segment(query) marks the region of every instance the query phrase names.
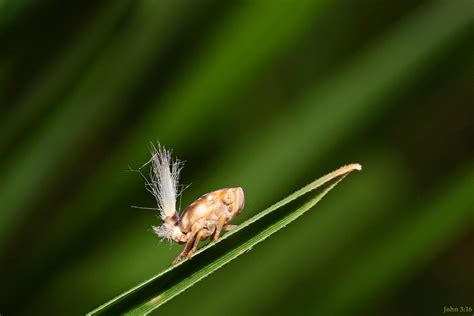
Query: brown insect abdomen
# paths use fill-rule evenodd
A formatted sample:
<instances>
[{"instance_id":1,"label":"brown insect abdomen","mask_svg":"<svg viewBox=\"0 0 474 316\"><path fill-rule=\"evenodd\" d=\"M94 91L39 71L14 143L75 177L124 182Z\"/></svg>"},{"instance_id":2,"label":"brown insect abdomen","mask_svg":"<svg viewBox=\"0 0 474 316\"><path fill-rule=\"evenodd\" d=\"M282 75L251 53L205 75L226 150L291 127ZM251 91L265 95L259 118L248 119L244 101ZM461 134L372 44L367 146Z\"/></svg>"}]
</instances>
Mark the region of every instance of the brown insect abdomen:
<instances>
[{"instance_id":1,"label":"brown insect abdomen","mask_svg":"<svg viewBox=\"0 0 474 316\"><path fill-rule=\"evenodd\" d=\"M180 221L180 226L183 232L189 232L193 224L202 219L210 219L212 216L214 211L219 207L216 203L217 202L207 198L207 194L189 205L184 211Z\"/></svg>"}]
</instances>

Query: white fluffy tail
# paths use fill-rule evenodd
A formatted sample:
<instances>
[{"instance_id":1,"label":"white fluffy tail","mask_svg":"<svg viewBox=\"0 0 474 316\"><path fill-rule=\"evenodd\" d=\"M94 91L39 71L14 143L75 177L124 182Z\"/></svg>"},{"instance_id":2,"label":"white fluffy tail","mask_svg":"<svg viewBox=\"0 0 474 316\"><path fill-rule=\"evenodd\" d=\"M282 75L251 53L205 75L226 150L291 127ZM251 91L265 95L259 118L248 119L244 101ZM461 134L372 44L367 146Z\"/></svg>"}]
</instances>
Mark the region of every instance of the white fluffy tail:
<instances>
[{"instance_id":1,"label":"white fluffy tail","mask_svg":"<svg viewBox=\"0 0 474 316\"><path fill-rule=\"evenodd\" d=\"M173 160L171 156L171 152L159 144L155 146L152 142L151 147L151 160L152 166L150 172L150 181L146 184L147 188L154 196L157 202L161 217L164 223L160 226L153 228L156 234L163 238L175 240L181 238L178 226L179 218L176 207L176 202L179 195L178 189L179 181L179 174L183 164L178 160Z\"/></svg>"},{"instance_id":2,"label":"white fluffy tail","mask_svg":"<svg viewBox=\"0 0 474 316\"><path fill-rule=\"evenodd\" d=\"M151 146L151 152L152 156L151 159L152 167L150 173L151 182L150 183L150 188L157 201L158 207L160 211L160 215L163 220L167 217L173 217L177 215L176 202L178 195L177 189L179 182L179 175L181 168L181 162L177 160L173 161L171 157L171 152L159 144L156 147L153 143Z\"/></svg>"}]
</instances>

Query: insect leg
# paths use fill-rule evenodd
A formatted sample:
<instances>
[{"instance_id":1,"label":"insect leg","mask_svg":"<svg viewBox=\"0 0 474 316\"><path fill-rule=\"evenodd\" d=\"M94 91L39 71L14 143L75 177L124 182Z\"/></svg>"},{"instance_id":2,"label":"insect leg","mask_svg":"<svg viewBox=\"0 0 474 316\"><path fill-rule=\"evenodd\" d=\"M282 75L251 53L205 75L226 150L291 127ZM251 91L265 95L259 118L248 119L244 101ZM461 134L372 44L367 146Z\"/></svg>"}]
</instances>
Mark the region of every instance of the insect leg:
<instances>
[{"instance_id":1,"label":"insect leg","mask_svg":"<svg viewBox=\"0 0 474 316\"><path fill-rule=\"evenodd\" d=\"M177 264L180 261L185 257L187 256L194 243L195 238L197 233L202 230L202 225L197 223L192 226L192 228L191 233L182 252L177 256L173 262L173 265Z\"/></svg>"},{"instance_id":2,"label":"insect leg","mask_svg":"<svg viewBox=\"0 0 474 316\"><path fill-rule=\"evenodd\" d=\"M219 218L217 222L216 229L216 230L212 237L212 240L215 241L219 238L221 231L225 224L226 219L226 215L225 214L220 217Z\"/></svg>"},{"instance_id":3,"label":"insect leg","mask_svg":"<svg viewBox=\"0 0 474 316\"><path fill-rule=\"evenodd\" d=\"M192 249L187 253L187 258L191 258L194 253L196 250L199 243L201 239L205 239L203 238L206 232L204 230L200 230L197 235L194 241Z\"/></svg>"}]
</instances>

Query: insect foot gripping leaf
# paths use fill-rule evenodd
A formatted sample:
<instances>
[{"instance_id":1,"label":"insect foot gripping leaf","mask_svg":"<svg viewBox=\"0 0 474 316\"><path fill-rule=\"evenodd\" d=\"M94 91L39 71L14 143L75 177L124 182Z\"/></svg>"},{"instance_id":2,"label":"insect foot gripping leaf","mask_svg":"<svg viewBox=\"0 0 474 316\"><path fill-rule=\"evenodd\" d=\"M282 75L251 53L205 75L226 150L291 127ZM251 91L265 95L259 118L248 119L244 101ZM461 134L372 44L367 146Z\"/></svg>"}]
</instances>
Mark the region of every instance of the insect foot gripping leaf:
<instances>
[{"instance_id":1,"label":"insect foot gripping leaf","mask_svg":"<svg viewBox=\"0 0 474 316\"><path fill-rule=\"evenodd\" d=\"M175 264L185 257L190 258L195 252L200 241L210 237L214 242L218 239L223 229L229 230L236 226L227 224L242 211L245 201L243 189L239 187L233 188L224 188L205 194L191 204L179 215L176 209L176 200L178 196L177 188L179 183L179 174L183 164L178 160L173 160L170 152L159 144L156 146L152 143L151 150L151 159L150 180L146 180L146 187L155 197L163 224L152 228L159 237L181 243L185 243L184 249L172 263Z\"/></svg>"}]
</instances>

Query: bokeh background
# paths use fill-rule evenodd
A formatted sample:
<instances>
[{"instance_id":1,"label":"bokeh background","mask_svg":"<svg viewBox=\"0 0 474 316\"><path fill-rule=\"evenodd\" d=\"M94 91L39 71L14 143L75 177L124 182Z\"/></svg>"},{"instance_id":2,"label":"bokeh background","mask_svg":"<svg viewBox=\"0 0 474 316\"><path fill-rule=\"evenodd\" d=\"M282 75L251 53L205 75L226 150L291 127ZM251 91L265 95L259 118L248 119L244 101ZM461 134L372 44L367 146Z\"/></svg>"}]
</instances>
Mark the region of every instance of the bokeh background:
<instances>
[{"instance_id":1,"label":"bokeh background","mask_svg":"<svg viewBox=\"0 0 474 316\"><path fill-rule=\"evenodd\" d=\"M443 306L474 306L474 107L474 1L468 0L414 1L341 0L257 1L162 1L154 0L65 1L0 0L0 209L0 314L5 315L75 315L84 313L168 267L182 246L161 243L149 228L159 222L154 211L133 209L132 205L155 207L153 198L144 188L142 177L127 169L138 167L148 160L149 141L158 140L186 162L181 182L192 185L182 194L183 207L205 192L225 186L243 186L247 196L246 208L237 224L314 179L346 163L360 162L364 171L350 176L310 212L261 244L160 308L155 315L435 315L443 313Z\"/></svg>"}]
</instances>

